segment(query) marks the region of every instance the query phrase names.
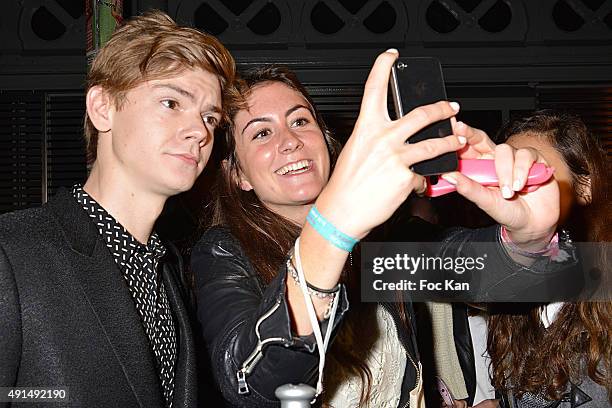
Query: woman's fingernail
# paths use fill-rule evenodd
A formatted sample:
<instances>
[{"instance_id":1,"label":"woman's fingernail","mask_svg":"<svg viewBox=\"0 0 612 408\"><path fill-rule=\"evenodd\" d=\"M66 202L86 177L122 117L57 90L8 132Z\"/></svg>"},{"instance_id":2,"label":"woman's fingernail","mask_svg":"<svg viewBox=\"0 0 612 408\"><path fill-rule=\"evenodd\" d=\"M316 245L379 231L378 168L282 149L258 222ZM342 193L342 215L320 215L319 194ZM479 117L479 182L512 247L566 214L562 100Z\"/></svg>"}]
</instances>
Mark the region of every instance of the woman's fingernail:
<instances>
[{"instance_id":1,"label":"woman's fingernail","mask_svg":"<svg viewBox=\"0 0 612 408\"><path fill-rule=\"evenodd\" d=\"M463 136L457 136L460 143L461 144L465 144L467 141L467 139Z\"/></svg>"},{"instance_id":2,"label":"woman's fingernail","mask_svg":"<svg viewBox=\"0 0 612 408\"><path fill-rule=\"evenodd\" d=\"M385 51L386 52L392 53L396 54L399 54L399 51L398 50L394 48L391 48Z\"/></svg>"},{"instance_id":3,"label":"woman's fingernail","mask_svg":"<svg viewBox=\"0 0 612 408\"><path fill-rule=\"evenodd\" d=\"M505 185L501 187L502 196L503 198L508 199L513 198L511 197L515 194L514 193L510 187L506 185Z\"/></svg>"},{"instance_id":4,"label":"woman's fingernail","mask_svg":"<svg viewBox=\"0 0 612 408\"><path fill-rule=\"evenodd\" d=\"M449 104L454 111L459 111L460 107L459 103L455 102L450 102Z\"/></svg>"},{"instance_id":5,"label":"woman's fingernail","mask_svg":"<svg viewBox=\"0 0 612 408\"><path fill-rule=\"evenodd\" d=\"M465 127L465 123L461 121L459 121L456 123L456 127L462 128Z\"/></svg>"},{"instance_id":6,"label":"woman's fingernail","mask_svg":"<svg viewBox=\"0 0 612 408\"><path fill-rule=\"evenodd\" d=\"M448 182L453 185L455 185L457 184L457 180L456 178L449 174L445 174L441 175L441 177Z\"/></svg>"},{"instance_id":7,"label":"woman's fingernail","mask_svg":"<svg viewBox=\"0 0 612 408\"><path fill-rule=\"evenodd\" d=\"M520 180L515 180L513 184L513 190L516 191L520 191L521 189L521 184Z\"/></svg>"}]
</instances>

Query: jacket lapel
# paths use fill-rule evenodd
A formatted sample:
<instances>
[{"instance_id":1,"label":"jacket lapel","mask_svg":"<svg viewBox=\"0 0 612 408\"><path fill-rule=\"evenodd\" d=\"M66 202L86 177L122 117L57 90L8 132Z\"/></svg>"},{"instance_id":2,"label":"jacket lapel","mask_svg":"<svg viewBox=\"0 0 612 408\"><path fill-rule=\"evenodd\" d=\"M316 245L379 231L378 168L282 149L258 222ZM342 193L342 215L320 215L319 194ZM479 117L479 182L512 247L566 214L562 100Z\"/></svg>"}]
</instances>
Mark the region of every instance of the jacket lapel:
<instances>
[{"instance_id":1,"label":"jacket lapel","mask_svg":"<svg viewBox=\"0 0 612 408\"><path fill-rule=\"evenodd\" d=\"M197 404L197 378L195 358L195 349L189 315L188 311L183 301L183 294L174 269L178 269L178 274L182 269L180 261L178 264L165 263L162 271L165 287L170 305L173 312L177 334L178 349L177 360L175 366L175 374L173 404L174 407L195 407Z\"/></svg>"},{"instance_id":2,"label":"jacket lapel","mask_svg":"<svg viewBox=\"0 0 612 408\"><path fill-rule=\"evenodd\" d=\"M72 267L72 271L96 316L100 329L100 336L105 336L111 344L114 351L114 357L121 366L126 378L136 397L142 407L163 407L159 378L155 366L154 357L141 321L126 283L106 245L99 235L97 228L69 192L64 190L58 193L49 203L49 207L54 214L73 252L65 255L73 262L67 262L67 267Z\"/></svg>"}]
</instances>

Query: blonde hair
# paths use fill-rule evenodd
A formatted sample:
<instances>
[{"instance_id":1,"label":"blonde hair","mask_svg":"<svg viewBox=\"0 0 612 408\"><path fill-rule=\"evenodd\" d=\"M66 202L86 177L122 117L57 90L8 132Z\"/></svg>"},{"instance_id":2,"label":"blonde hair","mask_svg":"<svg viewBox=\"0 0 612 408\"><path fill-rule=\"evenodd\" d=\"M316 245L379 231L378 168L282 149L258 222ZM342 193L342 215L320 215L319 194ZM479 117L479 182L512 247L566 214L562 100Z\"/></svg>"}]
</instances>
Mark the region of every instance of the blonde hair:
<instances>
[{"instance_id":1,"label":"blonde hair","mask_svg":"<svg viewBox=\"0 0 612 408\"><path fill-rule=\"evenodd\" d=\"M101 86L109 93L116 108L121 109L127 92L146 81L178 75L185 69L202 69L218 76L223 94L223 111L234 96L232 90L235 74L235 66L233 58L224 46L214 37L192 28L178 26L169 16L160 11L151 11L126 22L116 31L100 51L94 60L87 78L87 91L95 86ZM88 165L96 161L97 153L98 131L86 114L84 128Z\"/></svg>"}]
</instances>

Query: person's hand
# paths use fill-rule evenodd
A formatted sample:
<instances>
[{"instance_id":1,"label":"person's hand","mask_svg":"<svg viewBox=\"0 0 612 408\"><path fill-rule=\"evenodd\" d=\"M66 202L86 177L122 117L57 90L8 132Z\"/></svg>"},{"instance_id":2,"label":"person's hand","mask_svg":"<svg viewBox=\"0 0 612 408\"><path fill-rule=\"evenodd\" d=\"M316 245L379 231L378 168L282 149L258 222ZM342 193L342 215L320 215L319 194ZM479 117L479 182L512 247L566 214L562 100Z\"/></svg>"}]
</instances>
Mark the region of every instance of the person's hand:
<instances>
[{"instance_id":1,"label":"person's hand","mask_svg":"<svg viewBox=\"0 0 612 408\"><path fill-rule=\"evenodd\" d=\"M426 186L424 178L409 169L414 164L463 147L466 139L453 135L444 138L428 140L413 144L405 143L408 138L430 124L454 116L460 107L456 104L443 101L417 108L397 120L390 120L387 108L387 91L391 67L399 55L396 51L390 50L379 55L367 80L359 116L351 136L340 155L329 183L318 198L316 204L322 215L343 232L358 239L363 238L371 229L387 220L412 191L423 192Z\"/></svg>"},{"instance_id":2,"label":"person's hand","mask_svg":"<svg viewBox=\"0 0 612 408\"><path fill-rule=\"evenodd\" d=\"M456 185L458 192L477 205L496 221L508 230L510 238L515 244L523 246L527 249L537 250L546 245L554 233L559 218L560 204L559 188L553 178L548 182L529 192L520 192L525 186L529 170L534 162L546 163L536 150L530 148L522 149L515 149L506 144L495 145L483 131L471 127L461 122L453 122L453 133L467 138L467 144L459 153L460 157L466 159L494 158L500 187L484 187L458 172L449 173L442 176L447 181Z\"/></svg>"},{"instance_id":3,"label":"person's hand","mask_svg":"<svg viewBox=\"0 0 612 408\"><path fill-rule=\"evenodd\" d=\"M315 202L320 214L337 229L354 238L361 239L373 228L389 218L413 190L421 192L426 188L425 179L409 170L413 164L463 147L466 139L453 135L439 139L425 141L414 144L405 143L410 136L429 124L455 116L459 106L445 101L417 108L398 120L391 121L387 109L387 91L391 67L399 55L396 50L390 50L378 56L366 83L360 113L352 134L339 157L330 180ZM306 281L319 288L329 289L337 285L348 253L336 247L324 238L307 222L300 235L300 253ZM294 285L288 285L288 299L297 335L305 335L313 332L301 291ZM329 301L311 297L319 318L326 311Z\"/></svg>"}]
</instances>

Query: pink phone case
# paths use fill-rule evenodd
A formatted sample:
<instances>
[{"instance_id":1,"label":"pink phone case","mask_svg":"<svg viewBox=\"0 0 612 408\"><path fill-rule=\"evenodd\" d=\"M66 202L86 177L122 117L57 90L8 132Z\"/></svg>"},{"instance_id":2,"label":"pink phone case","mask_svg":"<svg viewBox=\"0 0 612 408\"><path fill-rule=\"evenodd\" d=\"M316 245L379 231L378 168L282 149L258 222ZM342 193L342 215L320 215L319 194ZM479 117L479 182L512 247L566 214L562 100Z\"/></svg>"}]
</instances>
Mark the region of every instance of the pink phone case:
<instances>
[{"instance_id":1,"label":"pink phone case","mask_svg":"<svg viewBox=\"0 0 612 408\"><path fill-rule=\"evenodd\" d=\"M498 186L499 181L496 174L494 160L490 159L459 159L458 171L473 180L484 186ZM525 188L521 192L527 192L535 190L534 186L537 186L548 181L553 174L554 170L542 163L534 163L529 172ZM456 191L456 186L439 177L437 184L431 184L428 178L428 187L425 195L431 197L436 197Z\"/></svg>"},{"instance_id":2,"label":"pink phone case","mask_svg":"<svg viewBox=\"0 0 612 408\"><path fill-rule=\"evenodd\" d=\"M447 408L456 408L456 406L454 401L454 397L443 380L439 377L436 377L437 385L438 390L446 407Z\"/></svg>"}]
</instances>

